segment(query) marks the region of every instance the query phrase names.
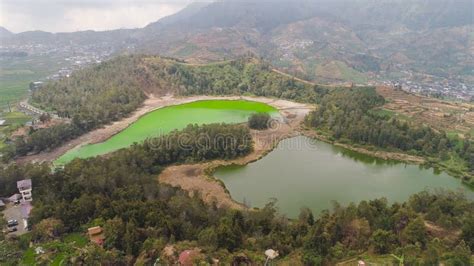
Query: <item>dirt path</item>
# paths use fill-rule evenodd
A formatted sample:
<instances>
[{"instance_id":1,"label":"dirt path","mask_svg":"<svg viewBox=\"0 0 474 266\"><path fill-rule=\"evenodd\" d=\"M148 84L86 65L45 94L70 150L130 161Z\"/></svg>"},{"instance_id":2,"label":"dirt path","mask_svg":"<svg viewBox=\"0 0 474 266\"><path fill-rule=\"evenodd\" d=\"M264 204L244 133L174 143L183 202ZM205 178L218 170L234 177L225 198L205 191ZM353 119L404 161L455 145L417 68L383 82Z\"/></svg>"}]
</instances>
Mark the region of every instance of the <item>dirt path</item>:
<instances>
[{"instance_id":1,"label":"dirt path","mask_svg":"<svg viewBox=\"0 0 474 266\"><path fill-rule=\"evenodd\" d=\"M175 97L172 95L166 95L162 97L155 97L151 94L148 99L144 102L142 106L126 118L112 123L103 127L87 133L75 139L70 141L59 147L51 151L38 154L21 157L16 160L17 163L34 162L51 162L58 158L70 150L76 147L89 144L93 144L105 141L112 136L120 132L144 115L157 109L172 105L176 105L188 103L201 100L237 100L241 99L265 103L273 106L278 109L289 109L301 107L306 108L305 110L309 110L310 107L304 105L283 100L273 99L261 97L233 96L202 96L180 97Z\"/></svg>"},{"instance_id":2,"label":"dirt path","mask_svg":"<svg viewBox=\"0 0 474 266\"><path fill-rule=\"evenodd\" d=\"M315 85L317 84L310 81L301 79L302 78L298 78L287 73L281 71L275 68L273 68L272 71L279 74L284 76L295 80L309 85Z\"/></svg>"}]
</instances>

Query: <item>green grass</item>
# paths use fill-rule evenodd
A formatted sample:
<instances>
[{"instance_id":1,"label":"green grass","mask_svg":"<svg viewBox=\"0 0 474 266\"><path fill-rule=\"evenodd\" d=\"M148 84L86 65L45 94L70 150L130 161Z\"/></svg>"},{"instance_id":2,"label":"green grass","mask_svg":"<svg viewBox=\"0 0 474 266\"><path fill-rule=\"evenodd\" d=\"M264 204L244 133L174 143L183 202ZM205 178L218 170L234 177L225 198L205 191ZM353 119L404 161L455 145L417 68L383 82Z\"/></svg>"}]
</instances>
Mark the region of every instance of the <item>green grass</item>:
<instances>
[{"instance_id":1,"label":"green grass","mask_svg":"<svg viewBox=\"0 0 474 266\"><path fill-rule=\"evenodd\" d=\"M48 55L31 55L31 56L12 58L4 58L0 59L0 111L8 108L8 105L13 106L28 95L29 83L46 77L58 71L60 68L69 64L68 62L59 57Z\"/></svg>"},{"instance_id":2,"label":"green grass","mask_svg":"<svg viewBox=\"0 0 474 266\"><path fill-rule=\"evenodd\" d=\"M452 171L456 173L463 173L467 171L467 166L466 162L455 153L451 153L449 159L444 161L439 162L439 166L440 165L448 170Z\"/></svg>"},{"instance_id":3,"label":"green grass","mask_svg":"<svg viewBox=\"0 0 474 266\"><path fill-rule=\"evenodd\" d=\"M6 120L6 125L4 126L0 126L0 150L4 148L5 148L6 144L5 143L6 138L15 130L20 126L31 120L31 117L20 112L16 112L4 113L0 113L0 119L2 120Z\"/></svg>"},{"instance_id":4,"label":"green grass","mask_svg":"<svg viewBox=\"0 0 474 266\"><path fill-rule=\"evenodd\" d=\"M80 247L84 247L88 242L88 240L83 234L79 233L71 233L64 237L63 240L66 243L73 243L75 246Z\"/></svg>"},{"instance_id":5,"label":"green grass","mask_svg":"<svg viewBox=\"0 0 474 266\"><path fill-rule=\"evenodd\" d=\"M389 110L382 108L381 109L377 109L369 110L369 114L370 113L377 116L382 117L386 117L390 118L397 115L396 114L396 113L390 110Z\"/></svg>"},{"instance_id":6,"label":"green grass","mask_svg":"<svg viewBox=\"0 0 474 266\"><path fill-rule=\"evenodd\" d=\"M34 265L35 263L35 259L36 255L34 249L35 248L29 248L23 253L22 260L22 264L27 265Z\"/></svg>"},{"instance_id":7,"label":"green grass","mask_svg":"<svg viewBox=\"0 0 474 266\"><path fill-rule=\"evenodd\" d=\"M44 250L50 260L47 265L53 265L57 266L64 265L62 262L75 253L78 248L82 248L88 243L88 239L84 235L80 233L72 233L63 237L61 241L56 240L39 244L39 245L29 248L23 253L22 260L22 265L34 265L39 262L37 260L37 256L35 253L35 247L41 246Z\"/></svg>"},{"instance_id":8,"label":"green grass","mask_svg":"<svg viewBox=\"0 0 474 266\"><path fill-rule=\"evenodd\" d=\"M186 57L191 55L199 49L196 45L187 43L182 49L180 49L176 54L177 56L182 57Z\"/></svg>"},{"instance_id":9,"label":"green grass","mask_svg":"<svg viewBox=\"0 0 474 266\"><path fill-rule=\"evenodd\" d=\"M356 83L366 83L368 79L367 78L365 75L349 67L345 64L341 62L337 62L338 68L340 69L342 76L343 79L348 81L352 81Z\"/></svg>"},{"instance_id":10,"label":"green grass","mask_svg":"<svg viewBox=\"0 0 474 266\"><path fill-rule=\"evenodd\" d=\"M63 262L65 258L66 260L66 254L62 253L60 253L55 256L55 257L52 261L50 265L53 266L60 266L64 264Z\"/></svg>"},{"instance_id":11,"label":"green grass","mask_svg":"<svg viewBox=\"0 0 474 266\"><path fill-rule=\"evenodd\" d=\"M21 112L15 111L13 112L9 112L1 114L0 115L0 119L2 119L6 120L6 124L9 125L18 125L18 124L22 125L31 120L31 117Z\"/></svg>"},{"instance_id":12,"label":"green grass","mask_svg":"<svg viewBox=\"0 0 474 266\"><path fill-rule=\"evenodd\" d=\"M457 139L459 136L459 132L453 131L448 131L450 132L446 132L447 137L452 140Z\"/></svg>"},{"instance_id":13,"label":"green grass","mask_svg":"<svg viewBox=\"0 0 474 266\"><path fill-rule=\"evenodd\" d=\"M375 109L369 110L369 113L382 117L390 118L394 117L400 120L409 121L411 120L411 118L403 114L400 114L394 111L383 108L379 108Z\"/></svg>"}]
</instances>

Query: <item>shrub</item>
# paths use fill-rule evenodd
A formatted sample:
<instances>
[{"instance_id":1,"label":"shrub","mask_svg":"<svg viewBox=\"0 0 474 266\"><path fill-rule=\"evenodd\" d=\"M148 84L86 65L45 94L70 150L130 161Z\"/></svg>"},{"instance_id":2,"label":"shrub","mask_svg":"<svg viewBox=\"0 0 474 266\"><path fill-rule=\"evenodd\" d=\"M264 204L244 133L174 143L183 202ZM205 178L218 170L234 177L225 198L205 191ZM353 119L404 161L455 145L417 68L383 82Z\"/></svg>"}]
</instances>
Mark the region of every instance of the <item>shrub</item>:
<instances>
[{"instance_id":1,"label":"shrub","mask_svg":"<svg viewBox=\"0 0 474 266\"><path fill-rule=\"evenodd\" d=\"M249 117L248 124L251 129L262 130L267 129L269 126L269 124L271 117L269 114L265 113L255 113Z\"/></svg>"}]
</instances>

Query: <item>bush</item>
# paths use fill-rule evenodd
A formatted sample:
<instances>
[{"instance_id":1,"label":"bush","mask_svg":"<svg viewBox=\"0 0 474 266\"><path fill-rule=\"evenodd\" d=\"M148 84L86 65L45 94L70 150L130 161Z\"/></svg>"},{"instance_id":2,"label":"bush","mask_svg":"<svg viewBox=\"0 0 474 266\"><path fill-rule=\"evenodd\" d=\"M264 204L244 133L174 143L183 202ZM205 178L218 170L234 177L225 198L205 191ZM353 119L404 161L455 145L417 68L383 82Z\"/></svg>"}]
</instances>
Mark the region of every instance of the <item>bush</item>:
<instances>
[{"instance_id":1,"label":"bush","mask_svg":"<svg viewBox=\"0 0 474 266\"><path fill-rule=\"evenodd\" d=\"M269 123L271 119L271 117L269 114L265 113L255 113L249 117L248 124L251 129L262 130L266 129L269 127Z\"/></svg>"}]
</instances>

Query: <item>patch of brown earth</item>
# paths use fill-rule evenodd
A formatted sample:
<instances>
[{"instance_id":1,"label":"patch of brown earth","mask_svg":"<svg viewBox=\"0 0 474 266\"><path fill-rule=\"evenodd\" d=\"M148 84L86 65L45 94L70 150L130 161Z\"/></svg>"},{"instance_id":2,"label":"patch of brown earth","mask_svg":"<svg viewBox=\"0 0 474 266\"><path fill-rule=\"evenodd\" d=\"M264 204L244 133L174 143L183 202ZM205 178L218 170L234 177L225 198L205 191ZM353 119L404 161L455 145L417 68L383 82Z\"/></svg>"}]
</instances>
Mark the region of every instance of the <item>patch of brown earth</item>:
<instances>
[{"instance_id":1,"label":"patch of brown earth","mask_svg":"<svg viewBox=\"0 0 474 266\"><path fill-rule=\"evenodd\" d=\"M389 101L383 106L386 109L408 117L415 122L419 124L426 124L438 130L450 131L462 133L467 133L474 128L474 105L470 103L466 103L445 101L433 98L418 95L410 93L387 86L379 86L376 91Z\"/></svg>"},{"instance_id":2,"label":"patch of brown earth","mask_svg":"<svg viewBox=\"0 0 474 266\"><path fill-rule=\"evenodd\" d=\"M428 221L425 221L424 224L428 233L434 237L436 237L440 239L446 239L452 241L454 241L458 239L461 234L461 230L449 230Z\"/></svg>"}]
</instances>

